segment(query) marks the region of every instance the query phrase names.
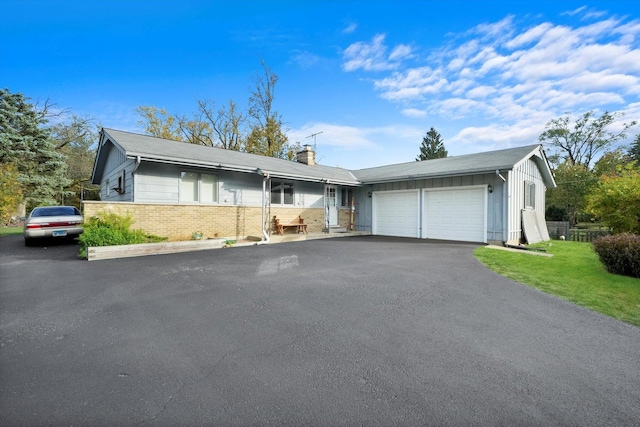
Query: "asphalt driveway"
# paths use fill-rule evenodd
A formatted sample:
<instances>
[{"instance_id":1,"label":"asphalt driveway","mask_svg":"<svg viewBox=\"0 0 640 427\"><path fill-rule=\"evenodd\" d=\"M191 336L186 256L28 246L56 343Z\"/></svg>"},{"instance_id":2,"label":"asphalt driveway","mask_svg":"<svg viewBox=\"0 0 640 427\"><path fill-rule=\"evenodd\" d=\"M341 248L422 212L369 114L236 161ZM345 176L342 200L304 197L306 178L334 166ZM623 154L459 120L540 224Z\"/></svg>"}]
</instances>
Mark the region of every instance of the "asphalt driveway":
<instances>
[{"instance_id":1,"label":"asphalt driveway","mask_svg":"<svg viewBox=\"0 0 640 427\"><path fill-rule=\"evenodd\" d=\"M492 273L473 258L474 245L441 243L367 236L92 262L77 260L75 245L24 248L20 237L0 237L0 425L415 425L638 425L640 421L640 329L549 296Z\"/></svg>"}]
</instances>

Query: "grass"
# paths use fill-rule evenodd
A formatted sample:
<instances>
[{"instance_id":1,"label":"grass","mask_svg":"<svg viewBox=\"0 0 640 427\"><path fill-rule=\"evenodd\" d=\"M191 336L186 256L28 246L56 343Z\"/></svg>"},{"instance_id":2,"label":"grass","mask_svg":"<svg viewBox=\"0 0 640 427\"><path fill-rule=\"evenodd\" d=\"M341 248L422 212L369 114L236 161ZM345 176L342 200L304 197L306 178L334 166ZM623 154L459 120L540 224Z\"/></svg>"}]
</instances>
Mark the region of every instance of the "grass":
<instances>
[{"instance_id":1,"label":"grass","mask_svg":"<svg viewBox=\"0 0 640 427\"><path fill-rule=\"evenodd\" d=\"M516 253L491 249L484 247L477 249L474 254L478 260L497 273L534 288L636 326L640 326L640 279L611 274L606 271L590 243L562 241L553 241L546 251L553 254L553 258L534 256L524 253Z\"/></svg>"},{"instance_id":2,"label":"grass","mask_svg":"<svg viewBox=\"0 0 640 427\"><path fill-rule=\"evenodd\" d=\"M3 226L1 227L0 228L0 236L15 235L20 235L24 232L22 227L7 227Z\"/></svg>"}]
</instances>

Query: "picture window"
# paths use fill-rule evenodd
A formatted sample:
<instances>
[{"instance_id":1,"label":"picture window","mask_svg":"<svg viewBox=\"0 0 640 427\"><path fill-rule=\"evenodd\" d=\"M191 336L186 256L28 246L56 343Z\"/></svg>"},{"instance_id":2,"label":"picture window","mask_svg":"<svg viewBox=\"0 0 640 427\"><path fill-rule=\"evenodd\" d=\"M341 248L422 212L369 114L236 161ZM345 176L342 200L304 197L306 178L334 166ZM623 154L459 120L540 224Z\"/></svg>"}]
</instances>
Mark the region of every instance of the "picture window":
<instances>
[{"instance_id":1,"label":"picture window","mask_svg":"<svg viewBox=\"0 0 640 427\"><path fill-rule=\"evenodd\" d=\"M217 203L218 199L218 179L217 175L183 171L180 176L180 202L198 203Z\"/></svg>"}]
</instances>

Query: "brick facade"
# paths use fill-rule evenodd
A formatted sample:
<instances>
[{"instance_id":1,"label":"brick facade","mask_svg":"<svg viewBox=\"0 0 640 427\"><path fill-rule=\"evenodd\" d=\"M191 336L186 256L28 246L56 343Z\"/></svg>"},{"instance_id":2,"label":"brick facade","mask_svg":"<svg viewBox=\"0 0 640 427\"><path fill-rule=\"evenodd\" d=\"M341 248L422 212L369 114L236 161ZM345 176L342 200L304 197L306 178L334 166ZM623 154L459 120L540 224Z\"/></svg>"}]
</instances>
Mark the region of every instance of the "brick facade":
<instances>
[{"instance_id":1,"label":"brick facade","mask_svg":"<svg viewBox=\"0 0 640 427\"><path fill-rule=\"evenodd\" d=\"M187 240L191 239L194 232L202 232L205 237L243 238L249 236L262 237L261 221L262 211L261 207L169 204L86 201L83 204L85 218L89 218L103 211L109 211L120 214L130 214L133 219L133 228L143 230L148 233L160 236L167 237L170 241ZM269 228L273 229L273 215L289 218L300 215L308 226L308 232L323 232L324 209L312 209L281 207L272 207L266 212Z\"/></svg>"}]
</instances>

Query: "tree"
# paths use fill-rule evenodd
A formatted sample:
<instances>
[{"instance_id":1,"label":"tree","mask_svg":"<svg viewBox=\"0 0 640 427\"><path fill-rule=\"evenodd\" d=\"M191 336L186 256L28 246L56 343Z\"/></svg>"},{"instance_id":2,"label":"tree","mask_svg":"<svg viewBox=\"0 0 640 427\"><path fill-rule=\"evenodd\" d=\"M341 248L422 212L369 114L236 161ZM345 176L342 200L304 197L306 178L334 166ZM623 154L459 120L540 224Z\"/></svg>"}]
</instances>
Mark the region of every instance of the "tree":
<instances>
[{"instance_id":1,"label":"tree","mask_svg":"<svg viewBox=\"0 0 640 427\"><path fill-rule=\"evenodd\" d=\"M638 134L631 145L628 151L628 154L631 159L636 161L636 165L640 167L640 134Z\"/></svg>"},{"instance_id":2,"label":"tree","mask_svg":"<svg viewBox=\"0 0 640 427\"><path fill-rule=\"evenodd\" d=\"M539 137L539 141L552 147L562 160L566 161L573 165L582 165L586 167L590 167L598 154L609 149L612 145L626 137L626 131L636 125L635 121L624 123L621 131L613 132L606 130L610 125L625 114L616 112L612 113L606 112L600 117L596 117L593 112L589 111L575 121L573 128L570 128L570 117L566 116L549 121L546 125L545 130Z\"/></svg>"},{"instance_id":3,"label":"tree","mask_svg":"<svg viewBox=\"0 0 640 427\"><path fill-rule=\"evenodd\" d=\"M569 161L565 161L558 166L554 171L557 187L547 191L546 198L547 210L553 211L552 207L564 211L573 225L577 224L578 220L578 215L586 209L586 196L596 184L597 180L592 171L585 166L580 164L573 164Z\"/></svg>"},{"instance_id":4,"label":"tree","mask_svg":"<svg viewBox=\"0 0 640 427\"><path fill-rule=\"evenodd\" d=\"M65 176L71 182L67 188L70 194L65 198L64 203L76 206L80 206L82 200L91 200L99 198L99 187L89 183L92 174L96 150L96 142L99 138L98 132L101 127L93 118L72 115L67 120L51 126L52 137L55 139L58 151L64 155L67 167Z\"/></svg>"},{"instance_id":5,"label":"tree","mask_svg":"<svg viewBox=\"0 0 640 427\"><path fill-rule=\"evenodd\" d=\"M300 150L299 144L289 144L288 138L282 129L282 122L280 114L272 108L275 96L275 87L279 78L262 61L264 75L257 74L254 83L254 88L251 92L249 114L255 121L246 142L246 151L251 153L293 160L296 151Z\"/></svg>"},{"instance_id":6,"label":"tree","mask_svg":"<svg viewBox=\"0 0 640 427\"><path fill-rule=\"evenodd\" d=\"M144 121L138 121L137 124L145 127L145 132L150 135L159 138L169 139L179 141L183 141L183 135L179 126L180 119L168 113L165 109L152 106L140 106L136 108L136 112L141 115Z\"/></svg>"},{"instance_id":7,"label":"tree","mask_svg":"<svg viewBox=\"0 0 640 427\"><path fill-rule=\"evenodd\" d=\"M20 93L12 94L7 88L0 92L0 164L14 164L17 169L18 175L17 179L25 201L29 208L42 204L56 204L57 199L65 193L64 188L69 184L69 180L65 177L66 167L63 155L56 150L56 141L52 138L50 129L45 126L47 121L44 115Z\"/></svg>"},{"instance_id":8,"label":"tree","mask_svg":"<svg viewBox=\"0 0 640 427\"><path fill-rule=\"evenodd\" d=\"M256 74L254 81L255 86L250 93L248 113L241 111L233 100L229 100L227 105L216 109L214 101L198 100L197 111L191 116L179 116L168 113L165 109L149 106L141 106L136 109L143 119L137 123L144 126L146 133L157 137L232 150L288 159L293 159L300 148L300 143L290 144L287 136L283 129L283 124L280 114L274 110L274 95L278 77L262 62L264 74ZM248 123L251 118L253 123Z\"/></svg>"},{"instance_id":9,"label":"tree","mask_svg":"<svg viewBox=\"0 0 640 427\"><path fill-rule=\"evenodd\" d=\"M631 159L620 149L615 149L617 150L607 152L602 155L598 161L594 163L593 172L595 177L600 177L604 175L608 175L615 174L619 171L620 167L630 163Z\"/></svg>"},{"instance_id":10,"label":"tree","mask_svg":"<svg viewBox=\"0 0 640 427\"><path fill-rule=\"evenodd\" d=\"M592 191L588 197L588 209L601 219L603 223L613 229L615 233L630 232L640 234L640 170L631 163L619 168L618 173L614 174L603 175L598 184Z\"/></svg>"},{"instance_id":11,"label":"tree","mask_svg":"<svg viewBox=\"0 0 640 427\"><path fill-rule=\"evenodd\" d=\"M443 158L447 157L448 153L444 146L444 144L441 136L432 126L423 138L422 143L420 147L420 153L416 160L416 161L420 161L432 159Z\"/></svg>"},{"instance_id":12,"label":"tree","mask_svg":"<svg viewBox=\"0 0 640 427\"><path fill-rule=\"evenodd\" d=\"M296 153L300 150L299 144L290 144L287 137L282 131L281 125L276 121L268 118L265 126L254 126L251 131L246 140L246 146L247 152L255 154L291 160L295 158Z\"/></svg>"},{"instance_id":13,"label":"tree","mask_svg":"<svg viewBox=\"0 0 640 427\"><path fill-rule=\"evenodd\" d=\"M227 107L221 107L214 115L212 107L210 108L207 101L198 101L199 110L209 123L216 135L219 147L222 148L237 151L243 151L244 145L243 127L247 116L238 110L237 105L234 101L230 99Z\"/></svg>"},{"instance_id":14,"label":"tree","mask_svg":"<svg viewBox=\"0 0 640 427\"><path fill-rule=\"evenodd\" d=\"M12 163L0 163L0 224L7 224L12 216L18 214L18 208L23 199L22 189L18 180L19 178L19 174L16 166Z\"/></svg>"}]
</instances>

